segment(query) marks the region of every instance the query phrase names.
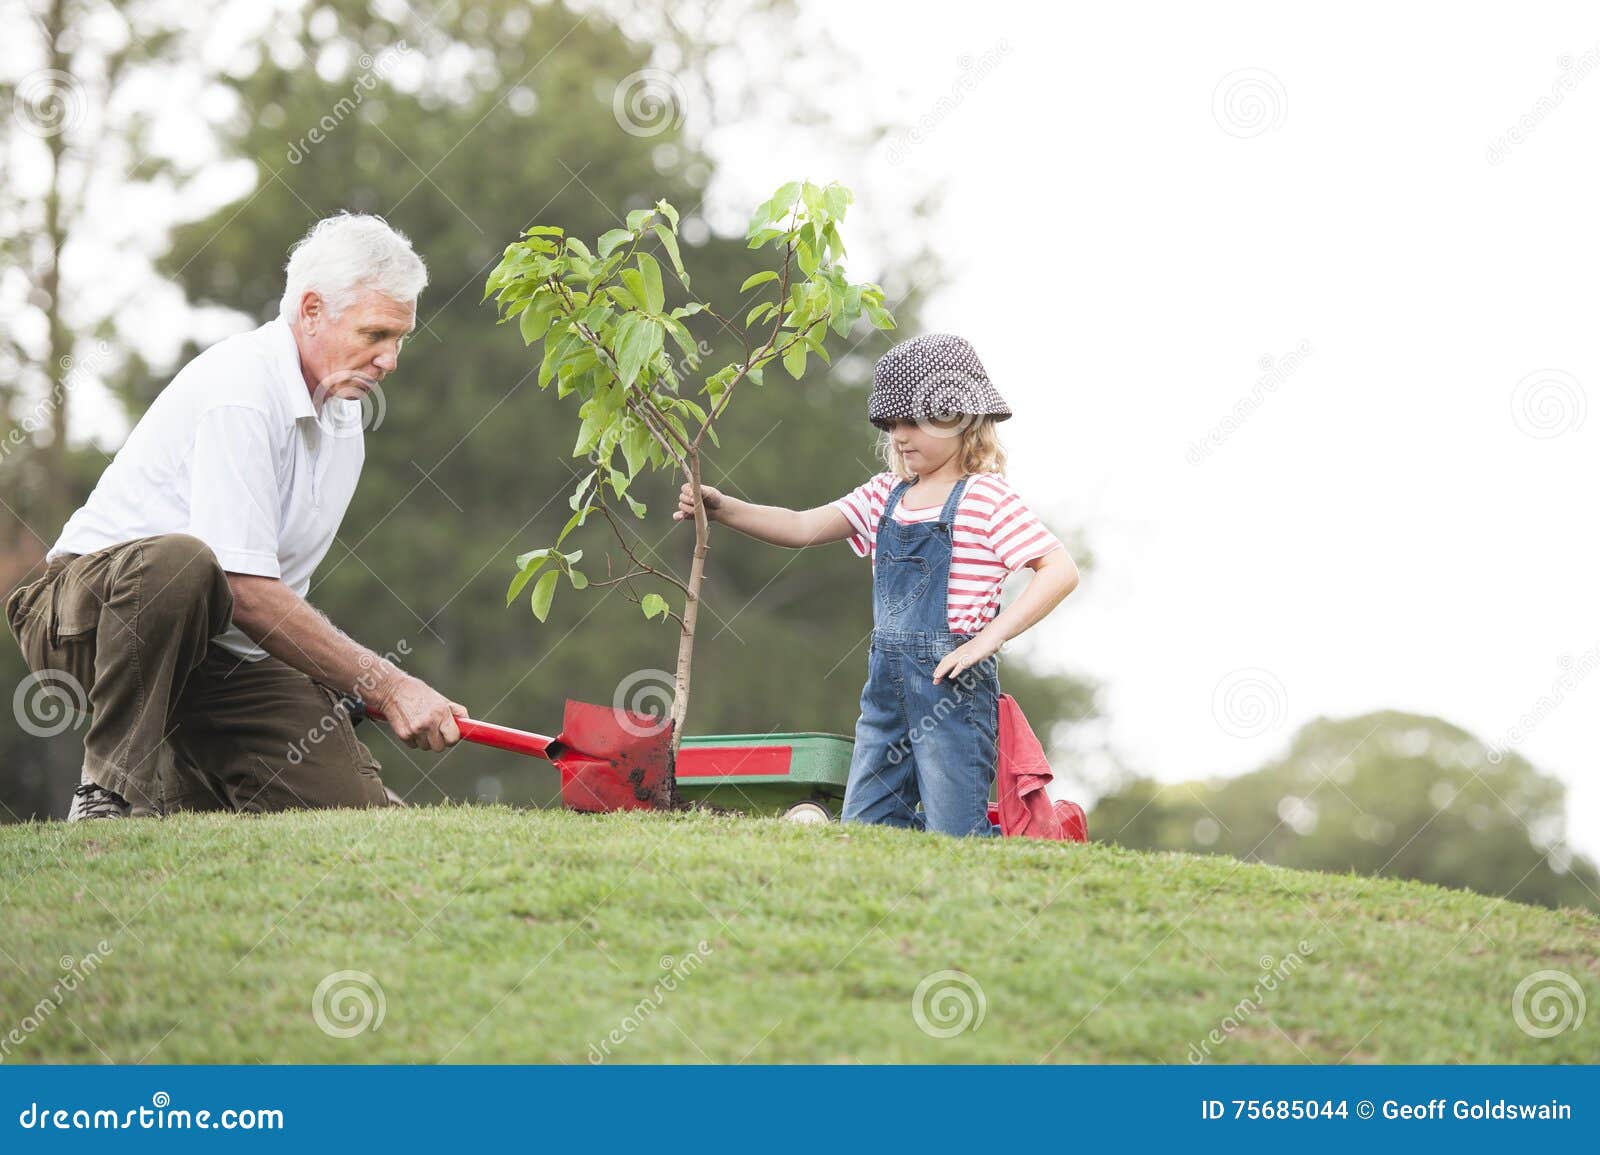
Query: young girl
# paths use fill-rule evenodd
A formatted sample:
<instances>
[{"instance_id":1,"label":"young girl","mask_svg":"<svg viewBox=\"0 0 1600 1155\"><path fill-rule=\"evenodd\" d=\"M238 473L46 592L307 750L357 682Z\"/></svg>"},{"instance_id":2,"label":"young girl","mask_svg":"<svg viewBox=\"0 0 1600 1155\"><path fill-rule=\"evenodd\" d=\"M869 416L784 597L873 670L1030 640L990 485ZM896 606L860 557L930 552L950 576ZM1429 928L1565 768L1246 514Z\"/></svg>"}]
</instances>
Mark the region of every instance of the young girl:
<instances>
[{"instance_id":1,"label":"young girl","mask_svg":"<svg viewBox=\"0 0 1600 1155\"><path fill-rule=\"evenodd\" d=\"M873 559L874 626L843 812L843 820L916 827L954 835L992 835L986 804L996 771L999 692L997 653L1003 644L1043 619L1079 582L1078 570L1062 545L1036 518L1003 479L1005 459L995 423L1012 416L968 342L951 335L929 334L897 344L876 365L867 416L883 432L878 446L888 469L832 504L803 511L748 503L702 484L707 517L762 541L794 549L847 539L856 555ZM997 612L1004 579L1024 564L1036 571L1028 587L1004 612ZM693 518L692 489L684 485L674 520Z\"/></svg>"}]
</instances>

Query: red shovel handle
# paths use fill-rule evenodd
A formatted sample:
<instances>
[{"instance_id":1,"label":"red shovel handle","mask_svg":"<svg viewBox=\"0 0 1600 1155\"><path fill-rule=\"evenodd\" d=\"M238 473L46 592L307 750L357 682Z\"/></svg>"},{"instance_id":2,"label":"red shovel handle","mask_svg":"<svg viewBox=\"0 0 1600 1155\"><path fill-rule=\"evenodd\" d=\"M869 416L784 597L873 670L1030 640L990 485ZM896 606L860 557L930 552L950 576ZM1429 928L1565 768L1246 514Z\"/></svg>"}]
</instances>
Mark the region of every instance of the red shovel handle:
<instances>
[{"instance_id":1,"label":"red shovel handle","mask_svg":"<svg viewBox=\"0 0 1600 1155\"><path fill-rule=\"evenodd\" d=\"M471 742L554 761L549 747L557 743L555 739L534 733L458 716L455 721L463 739ZM387 718L379 711L368 705L366 715L377 720L387 722Z\"/></svg>"}]
</instances>

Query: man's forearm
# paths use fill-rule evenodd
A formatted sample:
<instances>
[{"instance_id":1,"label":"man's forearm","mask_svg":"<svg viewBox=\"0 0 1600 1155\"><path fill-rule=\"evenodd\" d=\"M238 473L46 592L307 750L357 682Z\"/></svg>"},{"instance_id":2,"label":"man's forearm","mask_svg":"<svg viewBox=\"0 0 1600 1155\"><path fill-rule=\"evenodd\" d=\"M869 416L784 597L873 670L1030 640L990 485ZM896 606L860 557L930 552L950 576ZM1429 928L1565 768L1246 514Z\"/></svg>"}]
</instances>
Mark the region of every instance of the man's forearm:
<instances>
[{"instance_id":1,"label":"man's forearm","mask_svg":"<svg viewBox=\"0 0 1600 1155\"><path fill-rule=\"evenodd\" d=\"M392 680L403 675L395 665L345 635L298 594L276 579L229 573L228 578L234 597L234 624L270 654L314 679L338 690L371 699L381 698Z\"/></svg>"}]
</instances>

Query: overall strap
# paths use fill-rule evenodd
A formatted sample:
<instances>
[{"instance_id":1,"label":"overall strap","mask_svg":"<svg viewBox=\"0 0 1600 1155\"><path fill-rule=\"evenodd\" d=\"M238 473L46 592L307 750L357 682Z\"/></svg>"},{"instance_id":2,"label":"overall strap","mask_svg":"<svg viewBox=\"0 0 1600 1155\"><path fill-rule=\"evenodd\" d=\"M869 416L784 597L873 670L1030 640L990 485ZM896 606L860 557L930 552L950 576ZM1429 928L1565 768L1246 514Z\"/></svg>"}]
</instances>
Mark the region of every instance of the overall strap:
<instances>
[{"instance_id":1,"label":"overall strap","mask_svg":"<svg viewBox=\"0 0 1600 1155\"><path fill-rule=\"evenodd\" d=\"M958 507L968 479L967 475L963 475L952 488L939 516L939 523L948 527L953 527Z\"/></svg>"},{"instance_id":2,"label":"overall strap","mask_svg":"<svg viewBox=\"0 0 1600 1155\"><path fill-rule=\"evenodd\" d=\"M881 517L880 524L890 522L894 513L905 490L913 483L905 481L901 481L895 485L886 501Z\"/></svg>"}]
</instances>

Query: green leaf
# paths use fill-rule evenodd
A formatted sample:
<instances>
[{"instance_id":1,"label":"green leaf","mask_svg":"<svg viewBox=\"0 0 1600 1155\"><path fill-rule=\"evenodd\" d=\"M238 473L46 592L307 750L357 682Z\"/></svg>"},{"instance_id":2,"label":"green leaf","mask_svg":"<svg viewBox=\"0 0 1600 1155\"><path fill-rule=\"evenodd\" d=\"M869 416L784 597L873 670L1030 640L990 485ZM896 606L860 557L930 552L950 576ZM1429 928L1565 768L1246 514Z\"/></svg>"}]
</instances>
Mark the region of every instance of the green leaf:
<instances>
[{"instance_id":1,"label":"green leaf","mask_svg":"<svg viewBox=\"0 0 1600 1155\"><path fill-rule=\"evenodd\" d=\"M513 577L508 590L506 601L508 607L513 603L527 585L545 564L547 557L540 557L530 564L524 563L519 573ZM538 551L542 553L547 551Z\"/></svg>"},{"instance_id":2,"label":"green leaf","mask_svg":"<svg viewBox=\"0 0 1600 1155\"><path fill-rule=\"evenodd\" d=\"M544 305L536 299L532 306L520 314L519 327L525 343L529 345L545 336L557 312L553 305Z\"/></svg>"},{"instance_id":3,"label":"green leaf","mask_svg":"<svg viewBox=\"0 0 1600 1155\"><path fill-rule=\"evenodd\" d=\"M599 237L597 244L597 254L603 259L607 257L619 246L632 240L633 234L627 229L613 229L606 232Z\"/></svg>"},{"instance_id":4,"label":"green leaf","mask_svg":"<svg viewBox=\"0 0 1600 1155\"><path fill-rule=\"evenodd\" d=\"M641 208L630 211L627 215L626 219L627 229L636 232L643 228L645 224L654 213L654 209Z\"/></svg>"},{"instance_id":5,"label":"green leaf","mask_svg":"<svg viewBox=\"0 0 1600 1155\"><path fill-rule=\"evenodd\" d=\"M625 315L617 325L617 352L619 372L623 386L632 387L644 366L661 350L664 338L662 326L651 318L639 313L630 313Z\"/></svg>"},{"instance_id":6,"label":"green leaf","mask_svg":"<svg viewBox=\"0 0 1600 1155\"><path fill-rule=\"evenodd\" d=\"M657 224L652 226L652 230L658 238L667 254L675 271L681 282L686 288L690 286L690 279L683 265L677 239L675 235L663 225Z\"/></svg>"},{"instance_id":7,"label":"green leaf","mask_svg":"<svg viewBox=\"0 0 1600 1155\"><path fill-rule=\"evenodd\" d=\"M681 319L698 313L702 311L706 308L705 304L701 302L693 302L676 308L669 314L674 318Z\"/></svg>"},{"instance_id":8,"label":"green leaf","mask_svg":"<svg viewBox=\"0 0 1600 1155\"><path fill-rule=\"evenodd\" d=\"M647 510L645 505L636 499L630 494L624 492L622 495L625 500L634 514L638 519L642 519L646 516Z\"/></svg>"},{"instance_id":9,"label":"green leaf","mask_svg":"<svg viewBox=\"0 0 1600 1155\"><path fill-rule=\"evenodd\" d=\"M878 303L863 296L862 307L871 322L877 329L884 330L895 328L894 317Z\"/></svg>"},{"instance_id":10,"label":"green leaf","mask_svg":"<svg viewBox=\"0 0 1600 1155\"><path fill-rule=\"evenodd\" d=\"M568 575L574 589L583 589L587 587L589 583L585 574L577 570L569 570Z\"/></svg>"},{"instance_id":11,"label":"green leaf","mask_svg":"<svg viewBox=\"0 0 1600 1155\"><path fill-rule=\"evenodd\" d=\"M630 267L622 270L620 274L621 280L634 301L637 309L647 311L657 311L649 309L649 295L644 275L639 269ZM611 290L614 294L619 289L616 285ZM620 298L618 302L627 305Z\"/></svg>"},{"instance_id":12,"label":"green leaf","mask_svg":"<svg viewBox=\"0 0 1600 1155\"><path fill-rule=\"evenodd\" d=\"M563 236L564 232L563 228L558 226L533 226L524 230L523 236Z\"/></svg>"},{"instance_id":13,"label":"green leaf","mask_svg":"<svg viewBox=\"0 0 1600 1155\"><path fill-rule=\"evenodd\" d=\"M635 419L631 421L629 429L622 441L622 448L630 476L637 475L645 460L653 435L643 421Z\"/></svg>"},{"instance_id":14,"label":"green leaf","mask_svg":"<svg viewBox=\"0 0 1600 1155\"><path fill-rule=\"evenodd\" d=\"M679 214L675 207L664 199L658 199L655 206L656 210L661 213L670 221L672 229L676 231L679 226Z\"/></svg>"},{"instance_id":15,"label":"green leaf","mask_svg":"<svg viewBox=\"0 0 1600 1155\"><path fill-rule=\"evenodd\" d=\"M779 280L779 274L773 270L766 270L753 274L743 282L739 289L741 293L761 284Z\"/></svg>"},{"instance_id":16,"label":"green leaf","mask_svg":"<svg viewBox=\"0 0 1600 1155\"><path fill-rule=\"evenodd\" d=\"M560 574L559 570L550 570L542 575L535 584L531 599L532 614L542 623L546 620Z\"/></svg>"},{"instance_id":17,"label":"green leaf","mask_svg":"<svg viewBox=\"0 0 1600 1155\"><path fill-rule=\"evenodd\" d=\"M795 340L789 344L783 355L783 364L792 377L798 381L804 374L807 356L807 346L803 341Z\"/></svg>"},{"instance_id":18,"label":"green leaf","mask_svg":"<svg viewBox=\"0 0 1600 1155\"><path fill-rule=\"evenodd\" d=\"M560 545L573 529L583 525L592 507L586 506L575 513L569 518L556 540L556 544ZM593 474L590 474L585 483L585 488L588 481L592 480Z\"/></svg>"},{"instance_id":19,"label":"green leaf","mask_svg":"<svg viewBox=\"0 0 1600 1155\"><path fill-rule=\"evenodd\" d=\"M648 254L642 252L637 255L637 262L643 277L644 298L647 310L655 315L664 311L665 303L664 290L661 271L658 262Z\"/></svg>"},{"instance_id":20,"label":"green leaf","mask_svg":"<svg viewBox=\"0 0 1600 1155\"><path fill-rule=\"evenodd\" d=\"M653 619L658 616L664 616L668 612L669 606L665 599L659 594L651 593L645 595L641 601L641 608L646 619Z\"/></svg>"},{"instance_id":21,"label":"green leaf","mask_svg":"<svg viewBox=\"0 0 1600 1155\"><path fill-rule=\"evenodd\" d=\"M591 410L588 415L583 418L572 453L574 457L583 456L589 453L599 440L606 423L604 418ZM586 409L593 402L585 402Z\"/></svg>"},{"instance_id":22,"label":"green leaf","mask_svg":"<svg viewBox=\"0 0 1600 1155\"><path fill-rule=\"evenodd\" d=\"M569 507L575 510L580 510L580 506L590 487L595 481L597 474L591 470L582 480L569 499Z\"/></svg>"}]
</instances>

